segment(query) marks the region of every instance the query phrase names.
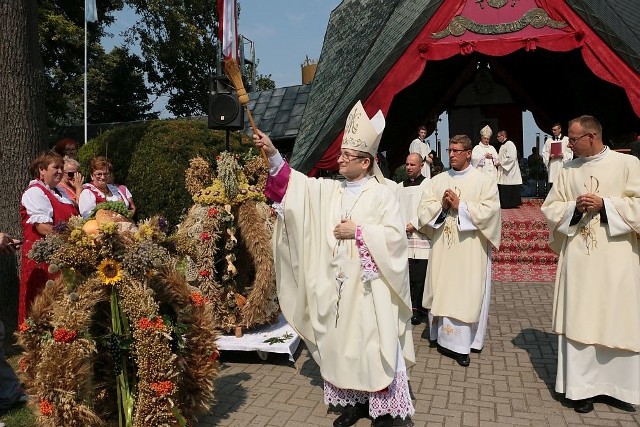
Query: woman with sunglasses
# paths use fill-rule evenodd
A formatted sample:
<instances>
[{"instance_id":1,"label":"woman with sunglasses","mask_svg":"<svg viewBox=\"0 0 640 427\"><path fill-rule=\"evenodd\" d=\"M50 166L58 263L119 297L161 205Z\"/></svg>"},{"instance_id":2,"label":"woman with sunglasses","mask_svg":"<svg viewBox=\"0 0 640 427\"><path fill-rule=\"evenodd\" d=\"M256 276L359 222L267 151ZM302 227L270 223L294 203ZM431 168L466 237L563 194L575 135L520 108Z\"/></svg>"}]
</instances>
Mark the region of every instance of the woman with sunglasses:
<instances>
[{"instance_id":1,"label":"woman with sunglasses","mask_svg":"<svg viewBox=\"0 0 640 427\"><path fill-rule=\"evenodd\" d=\"M79 214L75 204L58 185L62 179L64 162L61 156L53 151L49 151L38 156L31 164L29 169L32 179L22 196L20 212L23 230L24 242L22 246L22 256L20 282L18 323L22 323L27 316L31 303L50 277L48 273L48 267L45 263L40 264L26 256L35 242L52 232L54 226L60 222L66 222L72 216Z\"/></svg>"},{"instance_id":2,"label":"woman with sunglasses","mask_svg":"<svg viewBox=\"0 0 640 427\"><path fill-rule=\"evenodd\" d=\"M109 160L103 156L96 156L89 162L89 170L91 182L84 185L78 201L80 213L83 217L88 217L97 204L108 201L122 201L131 212L135 214L135 208L133 207L126 191L122 190L116 185L112 183L113 170L113 166Z\"/></svg>"},{"instance_id":3,"label":"woman with sunglasses","mask_svg":"<svg viewBox=\"0 0 640 427\"><path fill-rule=\"evenodd\" d=\"M84 176L79 172L80 166L78 161L70 157L66 156L64 158L64 164L62 180L60 182L59 187L62 188L67 195L77 206L79 197L83 189L82 185L84 181Z\"/></svg>"}]
</instances>

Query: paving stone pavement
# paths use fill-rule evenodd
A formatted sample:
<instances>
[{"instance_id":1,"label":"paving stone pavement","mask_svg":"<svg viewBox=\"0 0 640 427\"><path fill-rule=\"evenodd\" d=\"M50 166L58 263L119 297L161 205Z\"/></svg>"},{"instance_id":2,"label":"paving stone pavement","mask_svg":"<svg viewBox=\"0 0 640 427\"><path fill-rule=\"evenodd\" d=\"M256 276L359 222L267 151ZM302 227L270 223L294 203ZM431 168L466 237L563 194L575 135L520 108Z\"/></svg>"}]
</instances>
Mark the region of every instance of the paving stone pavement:
<instances>
[{"instance_id":1,"label":"paving stone pavement","mask_svg":"<svg viewBox=\"0 0 640 427\"><path fill-rule=\"evenodd\" d=\"M551 333L551 311L553 299L553 283L507 283L493 282L488 334L483 352L471 354L471 365L466 368L460 367L453 360L441 355L420 337L425 325L418 326L413 330L417 362L409 371L416 412L412 419L414 426L640 426L640 407L626 406L612 400L596 400L594 412L582 415L577 413L561 399L556 401L554 390L556 363L557 337ZM302 343L296 353L295 364L284 355L270 354L266 362L252 352L223 352L220 374L216 381L216 401L210 414L202 417L197 427L227 426L331 426L336 414L328 413L322 398L322 382L318 368ZM356 427L370 426L371 420L358 421Z\"/></svg>"}]
</instances>

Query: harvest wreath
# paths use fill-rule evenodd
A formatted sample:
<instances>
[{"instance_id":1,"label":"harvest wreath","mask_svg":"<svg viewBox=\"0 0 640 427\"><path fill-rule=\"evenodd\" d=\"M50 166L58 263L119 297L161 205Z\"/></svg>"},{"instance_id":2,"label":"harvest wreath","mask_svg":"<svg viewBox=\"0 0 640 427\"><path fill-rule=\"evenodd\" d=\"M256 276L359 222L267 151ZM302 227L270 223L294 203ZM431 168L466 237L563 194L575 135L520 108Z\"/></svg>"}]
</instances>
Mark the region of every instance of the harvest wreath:
<instances>
[{"instance_id":1,"label":"harvest wreath","mask_svg":"<svg viewBox=\"0 0 640 427\"><path fill-rule=\"evenodd\" d=\"M69 222L56 225L55 232L35 243L30 255L36 261L49 263L49 272L56 275L33 303L29 318L19 326L18 340L25 350L19 363L22 377L39 412L39 425L50 426L100 426L118 424L122 426L184 426L210 407L213 399L213 382L218 370L218 355L212 303L197 288L190 286L167 249L164 219L156 217L141 223L137 227L125 226L126 218L112 213L99 215L96 224L73 216Z\"/></svg>"},{"instance_id":2,"label":"harvest wreath","mask_svg":"<svg viewBox=\"0 0 640 427\"><path fill-rule=\"evenodd\" d=\"M250 328L275 322L279 313L276 290L271 243L273 228L273 214L262 192L266 181L267 169L262 159L250 153L245 157L223 151L216 159L215 173L207 161L199 157L192 159L186 174L186 186L195 202L175 236L176 250L188 260L187 278L196 281L202 292L213 303L216 328L229 332L239 327Z\"/></svg>"}]
</instances>

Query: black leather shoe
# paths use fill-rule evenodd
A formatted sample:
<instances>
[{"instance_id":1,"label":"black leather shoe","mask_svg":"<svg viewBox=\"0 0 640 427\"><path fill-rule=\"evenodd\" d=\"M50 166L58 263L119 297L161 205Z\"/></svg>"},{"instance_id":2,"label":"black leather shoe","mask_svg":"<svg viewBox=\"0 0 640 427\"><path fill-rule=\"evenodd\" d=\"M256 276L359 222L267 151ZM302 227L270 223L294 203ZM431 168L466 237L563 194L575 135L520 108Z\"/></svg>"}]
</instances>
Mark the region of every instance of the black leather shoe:
<instances>
[{"instance_id":1,"label":"black leather shoe","mask_svg":"<svg viewBox=\"0 0 640 427\"><path fill-rule=\"evenodd\" d=\"M455 359L456 361L460 366L467 367L470 365L470 358L468 354L458 354Z\"/></svg>"},{"instance_id":2,"label":"black leather shoe","mask_svg":"<svg viewBox=\"0 0 640 427\"><path fill-rule=\"evenodd\" d=\"M372 427L392 427L393 425L393 418L390 414L386 414L373 419L372 422Z\"/></svg>"},{"instance_id":3,"label":"black leather shoe","mask_svg":"<svg viewBox=\"0 0 640 427\"><path fill-rule=\"evenodd\" d=\"M357 404L354 406L347 406L344 410L342 414L333 422L333 427L348 427L356 424L359 419L368 417L368 403L363 404Z\"/></svg>"},{"instance_id":4,"label":"black leather shoe","mask_svg":"<svg viewBox=\"0 0 640 427\"><path fill-rule=\"evenodd\" d=\"M411 318L411 324L414 325L418 325L422 322L421 318L422 317L417 314L414 314Z\"/></svg>"},{"instance_id":5,"label":"black leather shoe","mask_svg":"<svg viewBox=\"0 0 640 427\"><path fill-rule=\"evenodd\" d=\"M588 413L594 410L593 401L593 399L589 398L587 399L578 400L574 401L574 408L575 412L582 413Z\"/></svg>"}]
</instances>

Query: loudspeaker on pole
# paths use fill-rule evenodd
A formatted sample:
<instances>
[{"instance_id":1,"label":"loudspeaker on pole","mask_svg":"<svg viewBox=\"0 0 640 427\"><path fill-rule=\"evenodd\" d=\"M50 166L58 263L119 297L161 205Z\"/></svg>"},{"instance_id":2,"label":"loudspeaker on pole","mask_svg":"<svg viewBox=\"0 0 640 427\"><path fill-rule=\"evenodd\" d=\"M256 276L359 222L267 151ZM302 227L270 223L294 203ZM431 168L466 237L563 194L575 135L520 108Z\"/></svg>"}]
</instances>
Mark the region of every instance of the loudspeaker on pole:
<instances>
[{"instance_id":1,"label":"loudspeaker on pole","mask_svg":"<svg viewBox=\"0 0 640 427\"><path fill-rule=\"evenodd\" d=\"M225 130L240 130L244 129L244 112L242 106L239 101L235 88L230 84L229 79L225 76L213 77L210 82L209 99L208 124L208 129Z\"/></svg>"}]
</instances>

